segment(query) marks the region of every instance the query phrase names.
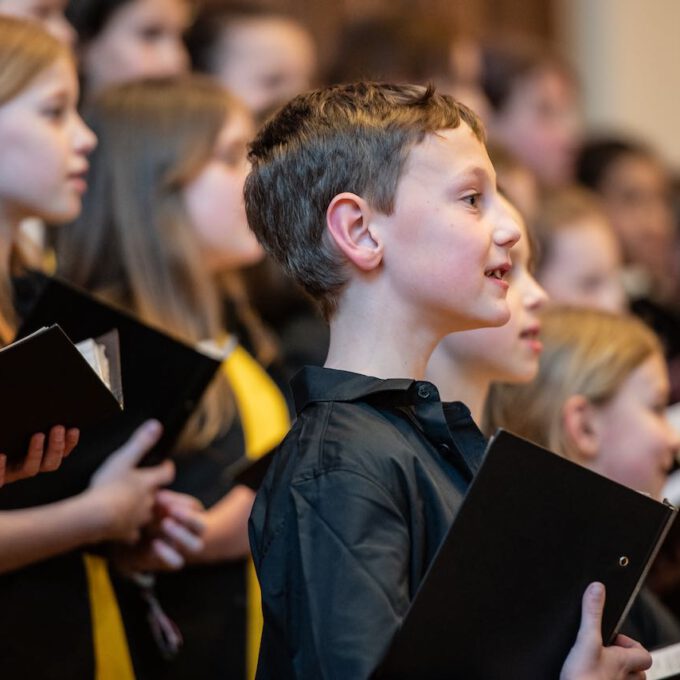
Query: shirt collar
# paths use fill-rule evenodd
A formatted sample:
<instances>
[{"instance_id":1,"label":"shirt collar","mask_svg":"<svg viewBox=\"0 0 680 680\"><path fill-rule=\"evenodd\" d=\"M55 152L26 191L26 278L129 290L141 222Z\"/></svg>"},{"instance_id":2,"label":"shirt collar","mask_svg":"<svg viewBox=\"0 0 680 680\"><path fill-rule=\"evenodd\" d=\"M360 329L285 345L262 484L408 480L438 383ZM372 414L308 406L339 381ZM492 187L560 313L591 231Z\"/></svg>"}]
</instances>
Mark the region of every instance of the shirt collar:
<instances>
[{"instance_id":1,"label":"shirt collar","mask_svg":"<svg viewBox=\"0 0 680 680\"><path fill-rule=\"evenodd\" d=\"M481 462L485 441L472 419L469 409L461 402L452 402L442 405L437 388L431 383L407 378L381 379L351 372L319 367L306 366L290 381L298 415L307 405L316 402L349 402L358 400L381 403L390 407L414 406L414 423L441 453L470 478L475 474ZM475 441L474 451L466 451L470 447L462 444L461 435L465 436L466 430L471 430Z\"/></svg>"},{"instance_id":2,"label":"shirt collar","mask_svg":"<svg viewBox=\"0 0 680 680\"><path fill-rule=\"evenodd\" d=\"M412 393L418 382L412 379L382 379L351 372L312 366L306 366L295 375L291 382L291 388L294 396L296 411L298 415L309 403L334 401L349 402L357 400L364 400L368 397L391 393L396 403L406 405L414 403ZM432 389L436 391L435 387L431 385Z\"/></svg>"}]
</instances>

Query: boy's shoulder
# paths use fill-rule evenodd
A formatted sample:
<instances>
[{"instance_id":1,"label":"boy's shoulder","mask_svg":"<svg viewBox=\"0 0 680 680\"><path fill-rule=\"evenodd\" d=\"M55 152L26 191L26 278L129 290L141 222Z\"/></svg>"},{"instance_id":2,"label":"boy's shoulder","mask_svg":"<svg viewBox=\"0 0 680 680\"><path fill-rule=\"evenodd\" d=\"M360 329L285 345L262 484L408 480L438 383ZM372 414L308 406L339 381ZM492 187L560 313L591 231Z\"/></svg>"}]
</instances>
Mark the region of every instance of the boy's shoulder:
<instances>
[{"instance_id":1,"label":"boy's shoulder","mask_svg":"<svg viewBox=\"0 0 680 680\"><path fill-rule=\"evenodd\" d=\"M417 422L411 412L418 383L410 379L381 379L350 372L308 366L298 374L292 384L298 418L280 449L296 450L296 479L341 470L384 477L384 465L405 458L411 458L422 446L422 436Z\"/></svg>"}]
</instances>

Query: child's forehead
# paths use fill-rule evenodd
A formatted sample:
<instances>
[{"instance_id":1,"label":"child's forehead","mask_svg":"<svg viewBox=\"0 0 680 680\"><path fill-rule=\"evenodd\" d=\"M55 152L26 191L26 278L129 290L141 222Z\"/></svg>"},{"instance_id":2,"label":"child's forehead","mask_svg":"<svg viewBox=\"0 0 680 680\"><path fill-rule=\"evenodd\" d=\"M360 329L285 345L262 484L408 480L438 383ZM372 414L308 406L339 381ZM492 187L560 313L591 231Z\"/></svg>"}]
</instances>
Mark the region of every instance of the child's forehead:
<instances>
[{"instance_id":1,"label":"child's forehead","mask_svg":"<svg viewBox=\"0 0 680 680\"><path fill-rule=\"evenodd\" d=\"M409 152L408 162L405 169L405 173L439 174L444 173L451 178L464 175L481 179L491 179L495 182L495 173L484 144L466 123L462 122L457 128L448 128L426 133L421 141L413 145Z\"/></svg>"}]
</instances>

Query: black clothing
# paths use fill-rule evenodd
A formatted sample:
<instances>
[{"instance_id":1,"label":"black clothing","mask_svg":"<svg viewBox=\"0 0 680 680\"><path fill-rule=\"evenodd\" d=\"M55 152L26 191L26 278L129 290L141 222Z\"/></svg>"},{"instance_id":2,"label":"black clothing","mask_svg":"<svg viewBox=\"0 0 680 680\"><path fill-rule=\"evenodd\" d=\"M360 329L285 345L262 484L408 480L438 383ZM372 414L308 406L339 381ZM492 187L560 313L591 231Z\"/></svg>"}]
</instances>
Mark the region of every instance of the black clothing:
<instances>
[{"instance_id":1,"label":"black clothing","mask_svg":"<svg viewBox=\"0 0 680 680\"><path fill-rule=\"evenodd\" d=\"M33 680L39 678L54 680L90 679L95 677L95 661L87 577L81 550L75 550L40 562L0 575L0 599L2 606L0 621L0 655L3 680ZM41 492L34 492L46 482L51 484L50 488L57 488L59 484L57 476L40 475L34 478L3 487L0 491L0 510L31 507ZM20 319L26 315L41 293L45 279L41 274L28 271L26 275L12 279L15 312ZM78 456L65 460L63 467L78 465Z\"/></svg>"},{"instance_id":2,"label":"black clothing","mask_svg":"<svg viewBox=\"0 0 680 680\"><path fill-rule=\"evenodd\" d=\"M250 520L250 542L262 590L264 627L257 675L258 679L337 678L358 680L369 677L391 640L433 557L452 522L470 482L481 463L486 442L462 403L442 404L436 388L430 383L404 379L381 380L343 371L308 367L298 375L292 385L299 417L278 451L258 494Z\"/></svg>"},{"instance_id":3,"label":"black clothing","mask_svg":"<svg viewBox=\"0 0 680 680\"><path fill-rule=\"evenodd\" d=\"M179 572L157 573L155 592L164 611L177 625L185 641L175 658L165 660L152 636L147 620L147 606L135 584L114 574L114 584L124 620L136 675L141 680L177 680L194 677L206 680L246 677L245 653L246 645L246 585L247 559L238 559L207 564L189 565ZM245 454L245 439L237 412L228 432L205 449L175 456L176 477L171 489L197 497L205 507L209 508L221 500L233 487L233 480L229 473L230 467Z\"/></svg>"}]
</instances>

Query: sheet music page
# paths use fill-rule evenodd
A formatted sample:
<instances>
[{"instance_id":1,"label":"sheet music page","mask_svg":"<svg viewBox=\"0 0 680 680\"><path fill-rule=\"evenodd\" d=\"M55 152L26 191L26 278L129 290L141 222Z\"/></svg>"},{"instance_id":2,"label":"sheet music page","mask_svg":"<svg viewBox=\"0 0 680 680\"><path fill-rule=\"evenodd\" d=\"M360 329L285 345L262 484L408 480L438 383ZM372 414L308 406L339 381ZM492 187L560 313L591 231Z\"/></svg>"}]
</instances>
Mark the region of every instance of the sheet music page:
<instances>
[{"instance_id":1,"label":"sheet music page","mask_svg":"<svg viewBox=\"0 0 680 680\"><path fill-rule=\"evenodd\" d=\"M680 673L680 643L674 645L668 646L652 652L653 663L651 669L646 672L646 676L647 680L661 680L672 677Z\"/></svg>"}]
</instances>

